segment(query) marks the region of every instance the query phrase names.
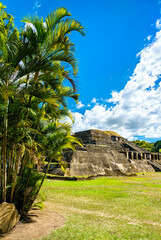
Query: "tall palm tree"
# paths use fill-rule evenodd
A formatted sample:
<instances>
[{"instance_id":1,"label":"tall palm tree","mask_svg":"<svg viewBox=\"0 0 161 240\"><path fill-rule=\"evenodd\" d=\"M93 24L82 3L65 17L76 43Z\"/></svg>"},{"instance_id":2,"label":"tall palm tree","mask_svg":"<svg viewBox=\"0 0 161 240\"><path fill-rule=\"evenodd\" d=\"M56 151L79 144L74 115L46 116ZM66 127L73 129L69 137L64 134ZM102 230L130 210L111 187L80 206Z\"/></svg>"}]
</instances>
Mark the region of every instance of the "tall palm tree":
<instances>
[{"instance_id":1,"label":"tall palm tree","mask_svg":"<svg viewBox=\"0 0 161 240\"><path fill-rule=\"evenodd\" d=\"M14 202L14 194L16 187L17 177L24 173L24 169L40 159L43 156L48 156L49 152L43 150L52 134L44 130L44 123L49 129L53 129L50 124L56 124L55 138L52 138L55 143L60 139L64 137L64 143L59 140L59 145L50 145L50 152L53 152L53 156L58 159L63 149L67 147L72 147L72 142L78 141L69 135L71 128L62 127L64 135L60 135L60 129L58 132L58 125L61 125L59 119L63 116L70 116L67 106L66 97L71 97L77 100L75 81L70 75L75 76L77 72L77 62L74 55L74 45L70 40L69 35L72 31L76 31L84 36L84 29L78 21L68 18L72 15L64 8L60 8L48 15L45 20L31 16L24 18L25 27L20 32L13 26L13 17L4 11L4 6L0 5L0 100L0 119L4 122L3 126L0 130L2 134L0 140L3 139L2 149L3 151L2 157L3 163L3 201L6 201L6 184L11 184L10 195L9 201ZM71 83L73 88L64 86L63 82L66 77ZM35 196L36 196L42 184L42 181ZM46 143L43 139L46 139Z\"/></svg>"},{"instance_id":2,"label":"tall palm tree","mask_svg":"<svg viewBox=\"0 0 161 240\"><path fill-rule=\"evenodd\" d=\"M16 54L18 50L17 46L19 41L19 34L16 28L13 28L13 19L11 15L7 14L4 10L5 7L4 7L1 2L0 7L0 44L0 54L0 94L3 101L3 106L4 110L3 117L4 121L3 140L3 155L2 153L3 159L3 201L6 201L6 177L7 145L8 121L8 110L9 98L11 95L12 90L11 88L10 79L14 79L14 75L15 73L13 70L12 59Z\"/></svg>"}]
</instances>

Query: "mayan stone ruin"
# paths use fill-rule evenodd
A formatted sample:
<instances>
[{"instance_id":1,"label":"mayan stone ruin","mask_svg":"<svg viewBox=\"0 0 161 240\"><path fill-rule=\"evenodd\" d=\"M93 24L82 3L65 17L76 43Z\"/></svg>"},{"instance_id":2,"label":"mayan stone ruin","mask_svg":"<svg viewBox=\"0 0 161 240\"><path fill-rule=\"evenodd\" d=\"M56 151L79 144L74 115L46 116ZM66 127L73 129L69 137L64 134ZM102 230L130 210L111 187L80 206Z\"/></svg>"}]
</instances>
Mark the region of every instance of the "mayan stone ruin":
<instances>
[{"instance_id":1,"label":"mayan stone ruin","mask_svg":"<svg viewBox=\"0 0 161 240\"><path fill-rule=\"evenodd\" d=\"M75 152L69 150L64 153L64 161L68 164L64 176L84 176L86 175L91 176L98 176L125 175L130 173L143 172L148 172L161 171L161 153L151 153L146 150L139 147L135 144L122 137L116 133L111 131L87 130L88 131L76 132L75 135L83 142L83 147L77 147Z\"/></svg>"}]
</instances>

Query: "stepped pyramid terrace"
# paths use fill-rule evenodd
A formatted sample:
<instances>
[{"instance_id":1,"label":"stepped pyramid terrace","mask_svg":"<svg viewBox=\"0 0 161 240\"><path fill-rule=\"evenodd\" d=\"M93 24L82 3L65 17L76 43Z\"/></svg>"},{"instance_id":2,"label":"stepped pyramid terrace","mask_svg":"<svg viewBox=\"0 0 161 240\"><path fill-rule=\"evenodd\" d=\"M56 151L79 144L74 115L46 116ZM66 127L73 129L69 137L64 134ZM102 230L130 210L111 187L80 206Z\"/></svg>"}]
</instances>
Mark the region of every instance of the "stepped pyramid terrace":
<instances>
[{"instance_id":1,"label":"stepped pyramid terrace","mask_svg":"<svg viewBox=\"0 0 161 240\"><path fill-rule=\"evenodd\" d=\"M135 144L129 141L116 133L112 131L88 130L87 131L77 132L74 134L83 142L83 147L76 147L76 151L74 152L71 150L66 150L64 153L64 161L66 162L67 166L64 176L83 176L87 175L94 176L100 176L122 175L131 173L142 172L148 172L161 171L161 153L151 153L146 150L139 147ZM51 173L55 174L55 170Z\"/></svg>"}]
</instances>

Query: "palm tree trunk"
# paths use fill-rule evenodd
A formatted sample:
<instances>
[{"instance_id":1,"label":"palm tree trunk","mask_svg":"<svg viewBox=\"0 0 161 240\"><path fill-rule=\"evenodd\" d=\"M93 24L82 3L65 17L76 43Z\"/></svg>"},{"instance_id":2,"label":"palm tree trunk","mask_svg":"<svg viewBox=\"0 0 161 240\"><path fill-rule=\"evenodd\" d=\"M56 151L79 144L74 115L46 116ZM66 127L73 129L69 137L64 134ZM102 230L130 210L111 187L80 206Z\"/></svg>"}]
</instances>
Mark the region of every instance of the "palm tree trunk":
<instances>
[{"instance_id":1,"label":"palm tree trunk","mask_svg":"<svg viewBox=\"0 0 161 240\"><path fill-rule=\"evenodd\" d=\"M45 179L46 175L47 174L51 164L52 159L51 157L47 167L45 174L44 174L38 189L35 195L34 199L36 199L37 196L40 190Z\"/></svg>"},{"instance_id":2,"label":"palm tree trunk","mask_svg":"<svg viewBox=\"0 0 161 240\"><path fill-rule=\"evenodd\" d=\"M0 203L2 200L2 154L1 156L2 153L2 149L0 145Z\"/></svg>"},{"instance_id":3,"label":"palm tree trunk","mask_svg":"<svg viewBox=\"0 0 161 240\"><path fill-rule=\"evenodd\" d=\"M18 173L19 165L21 157L21 148L20 148L18 153L17 160L15 166L15 170L12 183L11 194L10 200L12 203L13 200L13 196L15 188L17 175Z\"/></svg>"},{"instance_id":4,"label":"palm tree trunk","mask_svg":"<svg viewBox=\"0 0 161 240\"><path fill-rule=\"evenodd\" d=\"M39 71L35 72L34 78L34 82L36 82L38 78L39 74Z\"/></svg>"},{"instance_id":5,"label":"palm tree trunk","mask_svg":"<svg viewBox=\"0 0 161 240\"><path fill-rule=\"evenodd\" d=\"M11 148L9 160L7 172L8 172L7 177L7 183L10 184L12 180L11 167L13 163L13 159L14 153L15 143L12 143L12 148Z\"/></svg>"},{"instance_id":6,"label":"palm tree trunk","mask_svg":"<svg viewBox=\"0 0 161 240\"><path fill-rule=\"evenodd\" d=\"M8 123L8 97L5 97L4 102L4 127L3 142L3 201L6 202L6 188L7 172L6 164L7 162L7 139Z\"/></svg>"}]
</instances>

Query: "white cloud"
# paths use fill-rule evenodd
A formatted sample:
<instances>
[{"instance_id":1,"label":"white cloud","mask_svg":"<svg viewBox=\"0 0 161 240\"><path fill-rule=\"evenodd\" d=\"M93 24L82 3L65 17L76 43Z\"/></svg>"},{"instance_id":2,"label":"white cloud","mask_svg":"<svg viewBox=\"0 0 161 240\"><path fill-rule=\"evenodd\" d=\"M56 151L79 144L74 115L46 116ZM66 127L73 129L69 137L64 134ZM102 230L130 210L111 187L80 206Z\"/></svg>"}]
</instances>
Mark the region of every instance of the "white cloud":
<instances>
[{"instance_id":1,"label":"white cloud","mask_svg":"<svg viewBox=\"0 0 161 240\"><path fill-rule=\"evenodd\" d=\"M156 24L156 26L159 30L161 27L161 19L157 19Z\"/></svg>"},{"instance_id":2,"label":"white cloud","mask_svg":"<svg viewBox=\"0 0 161 240\"><path fill-rule=\"evenodd\" d=\"M147 38L148 41L150 41L152 37L152 35L149 35Z\"/></svg>"},{"instance_id":3,"label":"white cloud","mask_svg":"<svg viewBox=\"0 0 161 240\"><path fill-rule=\"evenodd\" d=\"M124 88L120 92L114 91L112 93L112 97L108 101L115 105L112 107L108 108L104 105L97 104L90 110L85 111L84 115L79 113L75 113L75 123L72 130L77 131L84 130L93 128L103 130L112 130L117 132L123 136L129 139L134 139L136 135L143 136L147 138L161 138L161 81L160 83L161 72L161 21L158 19L156 25L158 29L156 36L153 40L153 42L147 46L137 55L140 59L138 64L136 66L132 75L127 83ZM91 101L95 103L97 101L93 101L95 98Z\"/></svg>"},{"instance_id":4,"label":"white cloud","mask_svg":"<svg viewBox=\"0 0 161 240\"><path fill-rule=\"evenodd\" d=\"M81 103L83 102L79 101L76 107L78 109L83 108L85 105Z\"/></svg>"},{"instance_id":5,"label":"white cloud","mask_svg":"<svg viewBox=\"0 0 161 240\"><path fill-rule=\"evenodd\" d=\"M94 97L91 102L94 103L98 102L96 101L98 100Z\"/></svg>"}]
</instances>

